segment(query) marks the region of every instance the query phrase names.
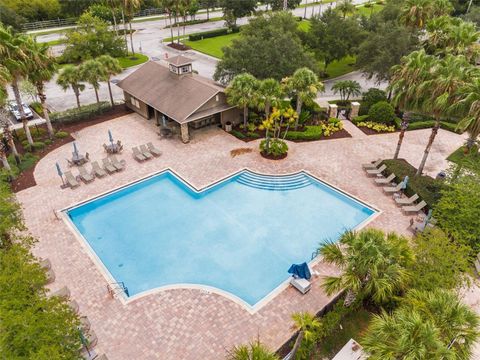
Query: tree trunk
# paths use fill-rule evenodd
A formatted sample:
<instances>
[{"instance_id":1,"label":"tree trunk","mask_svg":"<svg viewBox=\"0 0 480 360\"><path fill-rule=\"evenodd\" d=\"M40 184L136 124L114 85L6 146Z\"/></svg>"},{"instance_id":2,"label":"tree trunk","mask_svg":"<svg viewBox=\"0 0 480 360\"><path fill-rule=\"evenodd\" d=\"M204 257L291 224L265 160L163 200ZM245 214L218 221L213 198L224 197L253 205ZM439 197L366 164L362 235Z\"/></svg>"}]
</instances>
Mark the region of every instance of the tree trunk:
<instances>
[{"instance_id":1,"label":"tree trunk","mask_svg":"<svg viewBox=\"0 0 480 360\"><path fill-rule=\"evenodd\" d=\"M112 91L111 89L110 78L108 78L107 83L109 92L110 100L113 108L114 104L114 101Z\"/></svg>"},{"instance_id":2,"label":"tree trunk","mask_svg":"<svg viewBox=\"0 0 480 360\"><path fill-rule=\"evenodd\" d=\"M269 101L266 101L265 106L265 115L267 119L270 113L270 109L271 105Z\"/></svg>"},{"instance_id":3,"label":"tree trunk","mask_svg":"<svg viewBox=\"0 0 480 360\"><path fill-rule=\"evenodd\" d=\"M207 21L209 21L209 9L208 5L206 9L207 13Z\"/></svg>"},{"instance_id":4,"label":"tree trunk","mask_svg":"<svg viewBox=\"0 0 480 360\"><path fill-rule=\"evenodd\" d=\"M174 43L173 28L171 13L169 11L169 17L170 27L171 35L171 39L170 43L172 44Z\"/></svg>"},{"instance_id":5,"label":"tree trunk","mask_svg":"<svg viewBox=\"0 0 480 360\"><path fill-rule=\"evenodd\" d=\"M422 160L415 175L421 175L423 172L424 167L430 151L440 126L440 119L437 115L436 120L436 121L431 133L427 146L426 146Z\"/></svg>"},{"instance_id":6,"label":"tree trunk","mask_svg":"<svg viewBox=\"0 0 480 360\"><path fill-rule=\"evenodd\" d=\"M14 76L12 83L12 88L15 98L20 114L21 119L28 143L33 146L33 141L28 124L28 120L26 117L22 104L20 93L18 86L18 77Z\"/></svg>"},{"instance_id":7,"label":"tree trunk","mask_svg":"<svg viewBox=\"0 0 480 360\"><path fill-rule=\"evenodd\" d=\"M114 30L117 37L118 35L118 30L116 18L115 14L114 9L115 8L111 7L111 12L113 20L114 26Z\"/></svg>"},{"instance_id":8,"label":"tree trunk","mask_svg":"<svg viewBox=\"0 0 480 360\"><path fill-rule=\"evenodd\" d=\"M52 139L54 135L54 133L52 125L49 116L46 104L46 96L44 92L43 85L44 84L38 84L37 88L37 92L40 100L41 105L44 118L46 121L47 128L50 139Z\"/></svg>"},{"instance_id":9,"label":"tree trunk","mask_svg":"<svg viewBox=\"0 0 480 360\"><path fill-rule=\"evenodd\" d=\"M125 20L125 16L123 8L122 9L122 20L124 27L124 34L125 48L126 54L128 57L128 48L127 31L127 25Z\"/></svg>"},{"instance_id":10,"label":"tree trunk","mask_svg":"<svg viewBox=\"0 0 480 360\"><path fill-rule=\"evenodd\" d=\"M297 95L297 102L296 111L298 116L295 123L295 128L294 126L295 131L297 130L302 107L302 101Z\"/></svg>"},{"instance_id":11,"label":"tree trunk","mask_svg":"<svg viewBox=\"0 0 480 360\"><path fill-rule=\"evenodd\" d=\"M80 94L78 88L74 87L73 90L75 94L76 97L77 107L79 110L81 106L80 107L80 102L79 98Z\"/></svg>"},{"instance_id":12,"label":"tree trunk","mask_svg":"<svg viewBox=\"0 0 480 360\"><path fill-rule=\"evenodd\" d=\"M98 90L95 86L94 89L97 103L100 103L99 97Z\"/></svg>"},{"instance_id":13,"label":"tree trunk","mask_svg":"<svg viewBox=\"0 0 480 360\"><path fill-rule=\"evenodd\" d=\"M356 295L352 290L348 290L344 300L344 305L345 307L349 307L356 299Z\"/></svg>"},{"instance_id":14,"label":"tree trunk","mask_svg":"<svg viewBox=\"0 0 480 360\"><path fill-rule=\"evenodd\" d=\"M244 106L243 118L244 122L244 131L248 130L247 129L247 125L248 113L248 106Z\"/></svg>"},{"instance_id":15,"label":"tree trunk","mask_svg":"<svg viewBox=\"0 0 480 360\"><path fill-rule=\"evenodd\" d=\"M393 159L398 159L399 154L402 144L406 129L405 127L402 127L401 131L399 135L399 137L397 145Z\"/></svg>"},{"instance_id":16,"label":"tree trunk","mask_svg":"<svg viewBox=\"0 0 480 360\"><path fill-rule=\"evenodd\" d=\"M300 330L295 341L294 345L290 354L290 358L293 359L297 358L296 357L296 354L301 345L302 341L304 337L304 331L302 330Z\"/></svg>"},{"instance_id":17,"label":"tree trunk","mask_svg":"<svg viewBox=\"0 0 480 360\"><path fill-rule=\"evenodd\" d=\"M132 53L133 56L135 53L133 43L133 32L132 28L131 21L129 21L130 37L130 41Z\"/></svg>"},{"instance_id":18,"label":"tree trunk","mask_svg":"<svg viewBox=\"0 0 480 360\"><path fill-rule=\"evenodd\" d=\"M177 11L176 18L177 34L177 44L180 44L180 27L178 13L178 9Z\"/></svg>"},{"instance_id":19,"label":"tree trunk","mask_svg":"<svg viewBox=\"0 0 480 360\"><path fill-rule=\"evenodd\" d=\"M16 162L18 166L20 163L20 157L12 136L10 135L8 142L8 143L13 154Z\"/></svg>"},{"instance_id":20,"label":"tree trunk","mask_svg":"<svg viewBox=\"0 0 480 360\"><path fill-rule=\"evenodd\" d=\"M11 171L11 167L9 163L5 153L2 153L0 156L0 158L4 168L5 169L10 172Z\"/></svg>"}]
</instances>

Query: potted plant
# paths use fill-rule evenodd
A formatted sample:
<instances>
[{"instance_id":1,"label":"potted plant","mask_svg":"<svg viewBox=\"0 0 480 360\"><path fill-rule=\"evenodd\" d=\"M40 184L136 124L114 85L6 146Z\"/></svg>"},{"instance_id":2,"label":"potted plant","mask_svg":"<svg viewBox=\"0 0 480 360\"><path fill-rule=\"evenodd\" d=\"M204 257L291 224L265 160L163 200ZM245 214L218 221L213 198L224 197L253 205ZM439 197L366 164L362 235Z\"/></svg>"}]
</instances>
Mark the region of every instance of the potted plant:
<instances>
[{"instance_id":1,"label":"potted plant","mask_svg":"<svg viewBox=\"0 0 480 360\"><path fill-rule=\"evenodd\" d=\"M225 124L225 131L227 132L231 132L232 130L232 123L229 121L228 120Z\"/></svg>"}]
</instances>

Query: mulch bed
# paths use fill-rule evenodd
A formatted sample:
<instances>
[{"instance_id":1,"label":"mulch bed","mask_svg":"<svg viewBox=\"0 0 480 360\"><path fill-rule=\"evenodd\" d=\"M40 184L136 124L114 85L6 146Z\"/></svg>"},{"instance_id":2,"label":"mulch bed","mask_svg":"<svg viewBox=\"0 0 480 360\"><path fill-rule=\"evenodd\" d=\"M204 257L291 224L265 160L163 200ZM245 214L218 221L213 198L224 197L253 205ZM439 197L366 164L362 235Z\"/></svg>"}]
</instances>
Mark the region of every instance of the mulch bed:
<instances>
[{"instance_id":1,"label":"mulch bed","mask_svg":"<svg viewBox=\"0 0 480 360\"><path fill-rule=\"evenodd\" d=\"M393 132L382 131L384 132L378 132L372 129L365 127L358 127L357 125L357 128L361 130L361 131L367 135L371 135L388 134L392 134L400 131L401 130L396 130Z\"/></svg>"},{"instance_id":2,"label":"mulch bed","mask_svg":"<svg viewBox=\"0 0 480 360\"><path fill-rule=\"evenodd\" d=\"M305 140L301 139L297 140L293 140L285 139L288 141L299 143L317 141L336 139L345 138L352 138L351 134L347 130L343 129L333 133L327 137L322 135L319 139L311 140ZM256 140L260 139L265 138L265 131L257 130L253 132L260 136L257 138L250 137L240 138L234 135L236 134L229 133L236 138L246 143ZM237 126L233 129L247 136L246 132L245 132ZM298 129L301 131L301 128Z\"/></svg>"},{"instance_id":3,"label":"mulch bed","mask_svg":"<svg viewBox=\"0 0 480 360\"><path fill-rule=\"evenodd\" d=\"M190 50L191 48L188 46L181 43L180 44L176 43L170 43L166 45L174 49L182 51Z\"/></svg>"},{"instance_id":4,"label":"mulch bed","mask_svg":"<svg viewBox=\"0 0 480 360\"><path fill-rule=\"evenodd\" d=\"M288 154L288 153L283 154L279 156L276 156L272 154L267 154L263 152L260 152L260 155L264 158L271 160L281 160L286 158Z\"/></svg>"},{"instance_id":5,"label":"mulch bed","mask_svg":"<svg viewBox=\"0 0 480 360\"><path fill-rule=\"evenodd\" d=\"M110 110L89 120L66 124L63 124L55 126L57 131L65 131L71 134L84 128L106 121L132 113L133 111L123 105L116 105ZM36 165L24 171L16 178L11 183L12 192L18 192L20 191L36 185L34 177ZM47 155L47 154L61 146L75 140L70 134L68 137L60 139L56 139L52 144L48 145L43 149L35 152L33 154L41 159ZM18 152L23 155L26 151L20 143L16 142ZM46 128L46 125L42 125L38 128Z\"/></svg>"}]
</instances>

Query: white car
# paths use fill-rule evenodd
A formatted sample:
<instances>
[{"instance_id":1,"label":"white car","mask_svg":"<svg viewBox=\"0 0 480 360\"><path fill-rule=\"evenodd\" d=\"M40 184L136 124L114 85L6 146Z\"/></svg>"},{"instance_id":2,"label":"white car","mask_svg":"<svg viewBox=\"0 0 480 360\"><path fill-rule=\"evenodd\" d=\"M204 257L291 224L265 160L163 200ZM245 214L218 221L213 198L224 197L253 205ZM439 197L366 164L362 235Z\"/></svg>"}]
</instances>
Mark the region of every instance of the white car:
<instances>
[{"instance_id":1,"label":"white car","mask_svg":"<svg viewBox=\"0 0 480 360\"><path fill-rule=\"evenodd\" d=\"M19 109L16 102L10 102L8 107L9 107L10 112L12 113L17 121L21 121L21 117ZM29 119L33 118L33 113L29 107L24 103L22 102L23 111L24 111L26 117Z\"/></svg>"}]
</instances>

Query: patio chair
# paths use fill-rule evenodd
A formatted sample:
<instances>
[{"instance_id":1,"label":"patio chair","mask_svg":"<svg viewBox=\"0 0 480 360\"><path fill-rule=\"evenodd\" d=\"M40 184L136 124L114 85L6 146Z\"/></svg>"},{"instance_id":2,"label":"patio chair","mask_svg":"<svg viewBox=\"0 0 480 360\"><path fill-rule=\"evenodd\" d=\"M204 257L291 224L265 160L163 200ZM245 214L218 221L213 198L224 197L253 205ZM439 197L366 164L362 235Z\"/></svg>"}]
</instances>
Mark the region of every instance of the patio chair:
<instances>
[{"instance_id":1,"label":"patio chair","mask_svg":"<svg viewBox=\"0 0 480 360\"><path fill-rule=\"evenodd\" d=\"M55 281L55 274L52 269L48 269L46 272L47 282L47 284L49 284Z\"/></svg>"},{"instance_id":2,"label":"patio chair","mask_svg":"<svg viewBox=\"0 0 480 360\"><path fill-rule=\"evenodd\" d=\"M154 158L153 157L153 156L150 152L145 145L140 145L140 150L143 155L148 159Z\"/></svg>"},{"instance_id":3,"label":"patio chair","mask_svg":"<svg viewBox=\"0 0 480 360\"><path fill-rule=\"evenodd\" d=\"M395 198L395 201L397 205L410 205L414 203L419 198L418 194L415 193L414 195L409 198Z\"/></svg>"},{"instance_id":4,"label":"patio chair","mask_svg":"<svg viewBox=\"0 0 480 360\"><path fill-rule=\"evenodd\" d=\"M147 143L147 146L150 152L151 153L155 156L160 156L162 154L160 150L153 145L152 142L148 142L150 143Z\"/></svg>"},{"instance_id":5,"label":"patio chair","mask_svg":"<svg viewBox=\"0 0 480 360\"><path fill-rule=\"evenodd\" d=\"M67 159L66 159L68 166L71 167L75 165L71 160Z\"/></svg>"},{"instance_id":6,"label":"patio chair","mask_svg":"<svg viewBox=\"0 0 480 360\"><path fill-rule=\"evenodd\" d=\"M103 147L106 153L107 152L108 154L109 150L109 148L108 147L104 142Z\"/></svg>"},{"instance_id":7,"label":"patio chair","mask_svg":"<svg viewBox=\"0 0 480 360\"><path fill-rule=\"evenodd\" d=\"M91 326L91 324L87 316L81 316L80 319L80 325L83 331L88 332L90 330Z\"/></svg>"},{"instance_id":8,"label":"patio chair","mask_svg":"<svg viewBox=\"0 0 480 360\"><path fill-rule=\"evenodd\" d=\"M134 147L132 148L133 156L137 161L142 162L148 159L140 152L140 150L136 147Z\"/></svg>"},{"instance_id":9,"label":"patio chair","mask_svg":"<svg viewBox=\"0 0 480 360\"><path fill-rule=\"evenodd\" d=\"M95 176L87 172L87 171L84 166L78 166L80 177L85 183L89 183L95 180Z\"/></svg>"},{"instance_id":10,"label":"patio chair","mask_svg":"<svg viewBox=\"0 0 480 360\"><path fill-rule=\"evenodd\" d=\"M113 166L118 170L116 171L121 171L125 169L125 160L121 160L119 161L116 156L117 155L110 155L110 157L109 157Z\"/></svg>"},{"instance_id":11,"label":"patio chair","mask_svg":"<svg viewBox=\"0 0 480 360\"><path fill-rule=\"evenodd\" d=\"M49 295L50 297L55 296L62 298L67 299L70 297L70 291L68 287L66 286L65 286L54 292Z\"/></svg>"},{"instance_id":12,"label":"patio chair","mask_svg":"<svg viewBox=\"0 0 480 360\"><path fill-rule=\"evenodd\" d=\"M93 174L99 178L101 178L107 175L107 172L103 169L100 166L97 161L95 161L91 163L92 169L92 174Z\"/></svg>"},{"instance_id":13,"label":"patio chair","mask_svg":"<svg viewBox=\"0 0 480 360\"><path fill-rule=\"evenodd\" d=\"M117 170L111 163L109 159L108 158L104 158L103 160L102 158L102 163L104 167L105 170L110 174L115 173Z\"/></svg>"},{"instance_id":14,"label":"patio chair","mask_svg":"<svg viewBox=\"0 0 480 360\"><path fill-rule=\"evenodd\" d=\"M311 288L311 283L307 280L302 278L298 278L292 277L290 281L290 284L303 294L306 294Z\"/></svg>"},{"instance_id":15,"label":"patio chair","mask_svg":"<svg viewBox=\"0 0 480 360\"><path fill-rule=\"evenodd\" d=\"M378 185L383 185L388 184L395 179L396 175L393 173L388 176L389 177L384 178L380 178L374 179L375 183Z\"/></svg>"},{"instance_id":16,"label":"patio chair","mask_svg":"<svg viewBox=\"0 0 480 360\"><path fill-rule=\"evenodd\" d=\"M421 202L415 205L411 206L404 206L403 205L402 210L405 214L416 213L417 213L423 209L427 204L423 199Z\"/></svg>"},{"instance_id":17,"label":"patio chair","mask_svg":"<svg viewBox=\"0 0 480 360\"><path fill-rule=\"evenodd\" d=\"M386 166L384 163L380 168L376 169L374 169L366 170L368 176L376 176L380 174L385 170L386 170Z\"/></svg>"},{"instance_id":18,"label":"patio chair","mask_svg":"<svg viewBox=\"0 0 480 360\"><path fill-rule=\"evenodd\" d=\"M80 184L76 179L71 172L72 171L65 171L64 174L66 181L67 185L72 189L78 187Z\"/></svg>"},{"instance_id":19,"label":"patio chair","mask_svg":"<svg viewBox=\"0 0 480 360\"><path fill-rule=\"evenodd\" d=\"M88 162L90 160L89 157L89 153L87 152L86 151L85 158Z\"/></svg>"},{"instance_id":20,"label":"patio chair","mask_svg":"<svg viewBox=\"0 0 480 360\"><path fill-rule=\"evenodd\" d=\"M97 336L94 331L90 329L85 335L85 339L87 340L88 347L89 349L93 348L97 344L98 340Z\"/></svg>"},{"instance_id":21,"label":"patio chair","mask_svg":"<svg viewBox=\"0 0 480 360\"><path fill-rule=\"evenodd\" d=\"M74 300L72 300L68 302L69 307L76 313L78 314L79 310L79 306L77 302Z\"/></svg>"},{"instance_id":22,"label":"patio chair","mask_svg":"<svg viewBox=\"0 0 480 360\"><path fill-rule=\"evenodd\" d=\"M44 259L39 262L39 263L42 268L46 270L52 269L51 268L51 263L49 259Z\"/></svg>"},{"instance_id":23,"label":"patio chair","mask_svg":"<svg viewBox=\"0 0 480 360\"><path fill-rule=\"evenodd\" d=\"M376 169L381 165L382 161L382 159L379 159L372 163L370 163L362 164L362 168L366 170L369 169Z\"/></svg>"},{"instance_id":24,"label":"patio chair","mask_svg":"<svg viewBox=\"0 0 480 360\"><path fill-rule=\"evenodd\" d=\"M403 182L401 182L395 186L385 187L383 187L383 191L386 193L395 193L401 191L403 188L404 187Z\"/></svg>"}]
</instances>

